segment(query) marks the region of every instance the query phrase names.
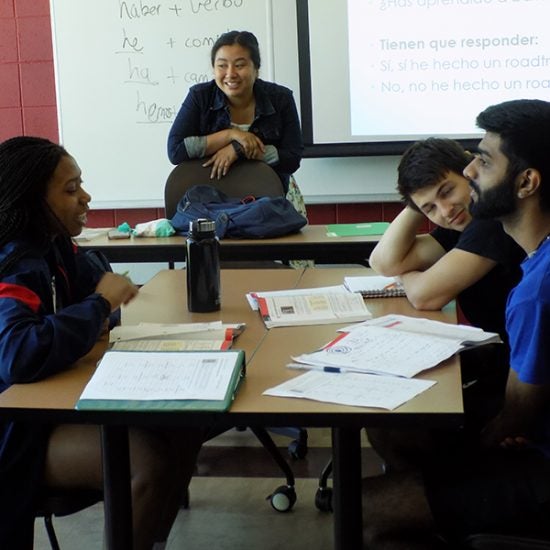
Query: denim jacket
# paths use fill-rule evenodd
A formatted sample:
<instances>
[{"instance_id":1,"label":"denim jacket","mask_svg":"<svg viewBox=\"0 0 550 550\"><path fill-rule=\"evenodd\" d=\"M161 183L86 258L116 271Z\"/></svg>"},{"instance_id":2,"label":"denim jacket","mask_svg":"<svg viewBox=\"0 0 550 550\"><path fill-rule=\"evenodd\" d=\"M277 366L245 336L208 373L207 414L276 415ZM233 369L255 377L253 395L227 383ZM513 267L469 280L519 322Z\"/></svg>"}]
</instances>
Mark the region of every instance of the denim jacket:
<instances>
[{"instance_id":1,"label":"denim jacket","mask_svg":"<svg viewBox=\"0 0 550 550\"><path fill-rule=\"evenodd\" d=\"M298 115L292 92L283 86L257 79L254 85L254 93L256 101L255 117L249 130L258 136L265 145L273 145L277 150L279 161L271 166L279 175L286 189L288 185L288 177L299 168L303 147L302 137ZM191 159L184 143L185 138L192 136L205 136L229 128L231 124L229 108L225 95L213 81L197 84L191 88L180 109L172 126L168 139L168 156L173 165Z\"/></svg>"}]
</instances>

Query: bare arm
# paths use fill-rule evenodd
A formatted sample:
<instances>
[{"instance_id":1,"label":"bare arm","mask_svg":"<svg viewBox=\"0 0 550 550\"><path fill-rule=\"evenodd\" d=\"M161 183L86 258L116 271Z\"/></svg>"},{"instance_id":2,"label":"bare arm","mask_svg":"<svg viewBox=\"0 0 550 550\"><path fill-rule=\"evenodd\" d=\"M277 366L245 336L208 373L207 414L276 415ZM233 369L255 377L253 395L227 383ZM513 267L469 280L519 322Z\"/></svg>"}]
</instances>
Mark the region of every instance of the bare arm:
<instances>
[{"instance_id":1,"label":"bare arm","mask_svg":"<svg viewBox=\"0 0 550 550\"><path fill-rule=\"evenodd\" d=\"M411 271L400 276L408 298L415 308L419 309L434 310L439 309L457 297L460 292L474 284L495 267L496 262L487 258L456 248L445 254L429 268L424 271Z\"/></svg>"},{"instance_id":2,"label":"bare arm","mask_svg":"<svg viewBox=\"0 0 550 550\"><path fill-rule=\"evenodd\" d=\"M533 428L548 407L550 392L550 386L524 383L519 380L515 371L510 370L506 391L506 397L504 406L500 413L486 426L482 433L482 444L487 447L502 445L508 446L531 440Z\"/></svg>"},{"instance_id":3,"label":"bare arm","mask_svg":"<svg viewBox=\"0 0 550 550\"><path fill-rule=\"evenodd\" d=\"M400 277L410 302L416 309L434 310L439 309L457 297L460 292L474 284L495 267L496 262L482 256L458 249L446 252L436 239L427 234L418 235L417 231L425 220L424 215L407 206L394 220L384 234L368 260L374 270L384 275Z\"/></svg>"},{"instance_id":4,"label":"bare arm","mask_svg":"<svg viewBox=\"0 0 550 550\"><path fill-rule=\"evenodd\" d=\"M432 265L445 255L445 250L434 238L427 234L417 235L418 230L425 221L424 215L407 206L392 222L370 255L369 263L374 270L383 275L390 276L398 276L411 271L423 271Z\"/></svg>"}]
</instances>

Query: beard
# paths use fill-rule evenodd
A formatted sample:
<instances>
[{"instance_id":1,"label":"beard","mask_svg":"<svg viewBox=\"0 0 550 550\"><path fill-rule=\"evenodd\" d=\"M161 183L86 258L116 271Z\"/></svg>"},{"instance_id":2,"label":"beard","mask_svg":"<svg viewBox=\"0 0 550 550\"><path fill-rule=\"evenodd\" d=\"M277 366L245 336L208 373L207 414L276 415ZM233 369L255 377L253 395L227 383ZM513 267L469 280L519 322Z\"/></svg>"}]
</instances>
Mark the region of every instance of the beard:
<instances>
[{"instance_id":1,"label":"beard","mask_svg":"<svg viewBox=\"0 0 550 550\"><path fill-rule=\"evenodd\" d=\"M514 213L517 209L515 184L516 176L508 172L503 180L500 184L483 192L475 181L470 181L470 185L474 190L478 198L470 203L470 211L473 217L480 219L500 219Z\"/></svg>"}]
</instances>

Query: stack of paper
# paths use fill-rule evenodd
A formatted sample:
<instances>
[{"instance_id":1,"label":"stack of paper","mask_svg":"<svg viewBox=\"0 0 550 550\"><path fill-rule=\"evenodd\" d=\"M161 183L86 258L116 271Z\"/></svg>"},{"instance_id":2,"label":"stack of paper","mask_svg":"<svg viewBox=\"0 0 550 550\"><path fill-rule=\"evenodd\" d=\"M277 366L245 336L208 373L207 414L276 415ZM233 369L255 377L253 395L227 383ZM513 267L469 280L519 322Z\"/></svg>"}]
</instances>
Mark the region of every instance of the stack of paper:
<instances>
[{"instance_id":1,"label":"stack of paper","mask_svg":"<svg viewBox=\"0 0 550 550\"><path fill-rule=\"evenodd\" d=\"M319 351L294 357L295 362L314 368L334 367L342 371L385 374L407 377L412 377L424 370L432 367L456 353L461 347L460 343L444 340L435 339L429 336L416 335L375 326L363 326L355 330L343 334Z\"/></svg>"},{"instance_id":2,"label":"stack of paper","mask_svg":"<svg viewBox=\"0 0 550 550\"><path fill-rule=\"evenodd\" d=\"M114 328L109 335L113 350L124 351L179 351L192 350L196 351L217 350L223 350L231 348L233 341L245 328L245 324L224 324L220 321L206 323L162 324L154 323L141 323L137 325L125 325Z\"/></svg>"},{"instance_id":3,"label":"stack of paper","mask_svg":"<svg viewBox=\"0 0 550 550\"><path fill-rule=\"evenodd\" d=\"M347 292L336 294L295 294L289 293L285 295L269 296L257 295L260 314L267 328L287 326L299 326L345 322L364 321L372 316L360 295Z\"/></svg>"},{"instance_id":4,"label":"stack of paper","mask_svg":"<svg viewBox=\"0 0 550 550\"><path fill-rule=\"evenodd\" d=\"M464 348L501 341L497 333L488 333L476 328L460 325L453 325L440 322L397 315L389 315L367 321L361 324L345 328L340 336L320 350L292 358L296 363L315 368L333 367L346 371L386 374L397 376L411 377L438 364Z\"/></svg>"},{"instance_id":5,"label":"stack of paper","mask_svg":"<svg viewBox=\"0 0 550 550\"><path fill-rule=\"evenodd\" d=\"M394 314L390 314L366 321L362 324L354 325L340 329L340 332L348 332L364 326L376 326L422 335L451 340L460 343L463 348L472 347L494 343L502 343L499 334L485 331L480 328L466 325L448 323L422 318L411 317L403 315Z\"/></svg>"},{"instance_id":6,"label":"stack of paper","mask_svg":"<svg viewBox=\"0 0 550 550\"><path fill-rule=\"evenodd\" d=\"M415 375L438 364L460 350L470 347L501 342L499 334L486 332L477 328L397 315L388 315L344 328L340 336L319 350L293 358L294 362L288 367L309 370L307 373L265 391L266 395L302 398L348 405L376 407L394 409L432 386L435 381L412 379Z\"/></svg>"},{"instance_id":7,"label":"stack of paper","mask_svg":"<svg viewBox=\"0 0 550 550\"><path fill-rule=\"evenodd\" d=\"M198 352L163 352L109 351L104 356L77 403L76 409L105 410L117 409L124 410L199 410L222 411L229 408L237 387L245 372L244 351Z\"/></svg>"},{"instance_id":8,"label":"stack of paper","mask_svg":"<svg viewBox=\"0 0 550 550\"><path fill-rule=\"evenodd\" d=\"M343 285L337 285L333 286L296 289L291 290L265 291L249 292L246 296L251 308L256 311L259 309L258 301L258 297L262 297L267 298L291 295L296 296L319 294L346 294L350 291Z\"/></svg>"}]
</instances>

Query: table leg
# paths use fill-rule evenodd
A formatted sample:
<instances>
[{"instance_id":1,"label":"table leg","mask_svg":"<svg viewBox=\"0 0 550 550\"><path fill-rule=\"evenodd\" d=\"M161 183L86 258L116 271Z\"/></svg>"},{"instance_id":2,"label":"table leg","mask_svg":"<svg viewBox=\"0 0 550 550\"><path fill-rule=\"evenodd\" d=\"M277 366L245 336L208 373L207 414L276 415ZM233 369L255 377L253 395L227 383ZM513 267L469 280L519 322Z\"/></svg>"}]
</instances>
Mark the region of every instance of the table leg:
<instances>
[{"instance_id":1,"label":"table leg","mask_svg":"<svg viewBox=\"0 0 550 550\"><path fill-rule=\"evenodd\" d=\"M359 550L363 548L362 519L361 475L361 451L360 428L332 428L333 464L333 494L334 528L335 550Z\"/></svg>"},{"instance_id":2,"label":"table leg","mask_svg":"<svg viewBox=\"0 0 550 550\"><path fill-rule=\"evenodd\" d=\"M132 505L131 496L128 428L124 426L112 426L104 425L101 430L103 461L105 533L107 549L112 550L126 549L131 550L133 545L132 518Z\"/></svg>"}]
</instances>

